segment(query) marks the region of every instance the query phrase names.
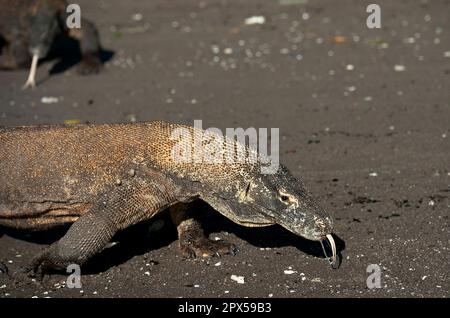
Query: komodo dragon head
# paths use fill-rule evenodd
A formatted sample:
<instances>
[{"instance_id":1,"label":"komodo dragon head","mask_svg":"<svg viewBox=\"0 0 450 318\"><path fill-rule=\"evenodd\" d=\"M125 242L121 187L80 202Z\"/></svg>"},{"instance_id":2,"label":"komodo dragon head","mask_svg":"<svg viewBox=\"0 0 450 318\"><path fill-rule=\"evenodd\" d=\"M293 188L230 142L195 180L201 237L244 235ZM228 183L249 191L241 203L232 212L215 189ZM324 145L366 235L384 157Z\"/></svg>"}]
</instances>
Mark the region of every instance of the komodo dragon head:
<instances>
[{"instance_id":1,"label":"komodo dragon head","mask_svg":"<svg viewBox=\"0 0 450 318\"><path fill-rule=\"evenodd\" d=\"M333 250L333 258L335 258L335 244L331 235L333 228L333 219L315 201L305 188L302 182L294 177L284 166L280 166L276 174L248 174L252 177L243 178L227 187L225 192L213 191L216 195L204 194L203 199L228 218L238 224L249 227L258 227L278 224L295 234L314 241L321 241L328 239Z\"/></svg>"},{"instance_id":2,"label":"komodo dragon head","mask_svg":"<svg viewBox=\"0 0 450 318\"><path fill-rule=\"evenodd\" d=\"M321 208L306 189L302 181L294 177L285 166L279 165L275 173L267 174L262 173L262 162L267 162L267 158L264 158L253 149L227 137L218 137L212 133L208 133L203 139L203 143L207 152L210 152L211 138L219 138L219 144L225 145L225 152L230 149L245 149L249 157L260 158L254 161L228 162L193 164L183 165L176 170L183 171L183 176L190 180L203 185L203 189L199 191L201 198L226 217L238 224L249 227L258 227L278 224L295 234L314 241L322 241L328 239L333 251L332 265L336 264L336 247L332 236L333 224L332 217ZM194 129L194 136L201 134L205 136L203 132Z\"/></svg>"}]
</instances>

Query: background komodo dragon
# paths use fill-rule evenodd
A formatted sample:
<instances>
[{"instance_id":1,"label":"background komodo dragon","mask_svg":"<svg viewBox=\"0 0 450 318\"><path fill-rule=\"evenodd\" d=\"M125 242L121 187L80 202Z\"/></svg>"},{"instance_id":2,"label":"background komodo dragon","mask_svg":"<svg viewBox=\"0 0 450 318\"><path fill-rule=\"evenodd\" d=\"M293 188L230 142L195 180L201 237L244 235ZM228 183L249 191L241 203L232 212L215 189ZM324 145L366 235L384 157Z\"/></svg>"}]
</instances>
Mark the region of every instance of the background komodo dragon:
<instances>
[{"instance_id":1,"label":"background komodo dragon","mask_svg":"<svg viewBox=\"0 0 450 318\"><path fill-rule=\"evenodd\" d=\"M79 73L84 74L98 73L102 64L100 55L101 49L98 33L94 25L85 19L81 18L81 28L67 29L66 21L68 14L66 10L66 0L0 0L0 69L12 70L31 66L29 77L23 88L30 86L34 88L37 64L39 59L46 57L58 36L64 35L78 40L82 56L82 61L78 68Z\"/></svg>"},{"instance_id":2,"label":"background komodo dragon","mask_svg":"<svg viewBox=\"0 0 450 318\"><path fill-rule=\"evenodd\" d=\"M235 253L235 246L221 241L211 241L205 237L201 225L188 210L188 203L200 198L228 218L241 225L254 227L278 224L296 234L311 240L321 241L328 238L333 248L333 263L336 261L335 245L331 235L333 221L316 203L305 189L301 181L294 178L282 165L275 174L261 174L261 162L205 163L181 162L175 159L174 147L190 149L194 140L190 136L209 139L202 129L161 122L133 124L59 126L0 128L0 225L21 229L42 230L67 223L75 222L64 237L35 258L30 269L35 273L51 268L62 269L71 263L82 264L102 250L117 232L141 221L149 219L164 209L169 208L172 219L177 228L180 248L186 257L207 257L219 253ZM227 151L248 150L248 157L255 156L256 152L235 140L216 134ZM208 142L204 142L204 149L208 150Z\"/></svg>"}]
</instances>

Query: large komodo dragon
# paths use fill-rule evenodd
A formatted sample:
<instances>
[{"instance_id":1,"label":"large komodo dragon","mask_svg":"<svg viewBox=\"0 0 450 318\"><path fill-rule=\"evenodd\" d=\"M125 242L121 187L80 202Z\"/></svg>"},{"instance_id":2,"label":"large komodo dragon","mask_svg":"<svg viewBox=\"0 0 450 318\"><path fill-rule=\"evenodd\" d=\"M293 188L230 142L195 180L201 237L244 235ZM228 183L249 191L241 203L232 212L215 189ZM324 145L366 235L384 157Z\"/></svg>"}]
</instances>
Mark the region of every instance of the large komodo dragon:
<instances>
[{"instance_id":1,"label":"large komodo dragon","mask_svg":"<svg viewBox=\"0 0 450 318\"><path fill-rule=\"evenodd\" d=\"M64 237L32 260L31 273L40 273L44 270L65 268L69 264L75 263L80 265L102 250L117 232L141 221L149 219L168 207L171 217L177 228L181 253L188 257L207 257L217 254L234 253L235 246L221 241L211 241L205 237L202 227L188 207L190 202L201 199L228 218L240 225L255 227L278 224L292 232L310 240L321 241L328 239L333 249L333 262L336 263L336 250L332 235L332 218L321 209L307 192L301 181L294 178L282 165L275 174L261 174L261 161L196 162L178 158L174 149L192 149L193 136L205 139L203 147L208 150L208 140L211 136L203 134L203 130L191 127L161 122L133 124L22 127L0 128L0 225L19 229L42 230L68 223L74 222ZM220 136L224 151L248 150L248 159L255 155L255 151L235 139Z\"/></svg>"},{"instance_id":2,"label":"large komodo dragon","mask_svg":"<svg viewBox=\"0 0 450 318\"><path fill-rule=\"evenodd\" d=\"M11 70L31 66L29 77L24 87L35 87L35 77L38 60L45 57L56 42L57 36L68 36L79 41L82 59L78 69L79 73L84 74L97 73L102 65L100 56L101 48L98 33L94 25L85 19L81 19L81 28L75 28L69 29L66 22L68 17L66 0L0 0L0 69L7 69Z\"/></svg>"}]
</instances>

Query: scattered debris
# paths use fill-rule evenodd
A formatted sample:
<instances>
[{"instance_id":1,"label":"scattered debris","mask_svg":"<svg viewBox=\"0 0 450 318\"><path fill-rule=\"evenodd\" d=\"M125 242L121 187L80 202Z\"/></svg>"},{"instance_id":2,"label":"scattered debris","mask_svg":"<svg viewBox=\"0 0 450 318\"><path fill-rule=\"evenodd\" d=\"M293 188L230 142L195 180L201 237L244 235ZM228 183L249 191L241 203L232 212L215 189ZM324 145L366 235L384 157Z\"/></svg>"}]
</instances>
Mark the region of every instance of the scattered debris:
<instances>
[{"instance_id":1,"label":"scattered debris","mask_svg":"<svg viewBox=\"0 0 450 318\"><path fill-rule=\"evenodd\" d=\"M143 14L141 13L136 13L132 15L132 19L133 21L137 21L137 22L142 20L143 18Z\"/></svg>"},{"instance_id":2,"label":"scattered debris","mask_svg":"<svg viewBox=\"0 0 450 318\"><path fill-rule=\"evenodd\" d=\"M396 65L395 64L394 69L396 72L401 72L405 71L406 67L403 65Z\"/></svg>"},{"instance_id":3,"label":"scattered debris","mask_svg":"<svg viewBox=\"0 0 450 318\"><path fill-rule=\"evenodd\" d=\"M244 276L231 275L231 280L232 280L238 283L239 284L243 284L245 283L245 279Z\"/></svg>"},{"instance_id":4,"label":"scattered debris","mask_svg":"<svg viewBox=\"0 0 450 318\"><path fill-rule=\"evenodd\" d=\"M343 44L347 42L347 38L344 36L335 36L333 40L334 43L337 44Z\"/></svg>"},{"instance_id":5,"label":"scattered debris","mask_svg":"<svg viewBox=\"0 0 450 318\"><path fill-rule=\"evenodd\" d=\"M128 120L133 123L137 121L137 118L135 114L129 114L127 117Z\"/></svg>"},{"instance_id":6,"label":"scattered debris","mask_svg":"<svg viewBox=\"0 0 450 318\"><path fill-rule=\"evenodd\" d=\"M266 20L264 16L253 16L246 19L245 20L245 24L247 25L264 24Z\"/></svg>"},{"instance_id":7,"label":"scattered debris","mask_svg":"<svg viewBox=\"0 0 450 318\"><path fill-rule=\"evenodd\" d=\"M46 104L52 104L57 103L59 102L59 98L57 97L45 96L41 98L41 103Z\"/></svg>"}]
</instances>

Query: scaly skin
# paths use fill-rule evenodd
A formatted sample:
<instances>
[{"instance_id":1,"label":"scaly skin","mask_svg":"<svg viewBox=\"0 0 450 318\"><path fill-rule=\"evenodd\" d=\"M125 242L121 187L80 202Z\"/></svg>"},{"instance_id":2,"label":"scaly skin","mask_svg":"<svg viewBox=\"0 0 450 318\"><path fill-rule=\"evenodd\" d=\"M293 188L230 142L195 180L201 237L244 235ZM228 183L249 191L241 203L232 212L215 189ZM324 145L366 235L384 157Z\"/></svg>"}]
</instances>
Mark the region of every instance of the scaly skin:
<instances>
[{"instance_id":1,"label":"scaly skin","mask_svg":"<svg viewBox=\"0 0 450 318\"><path fill-rule=\"evenodd\" d=\"M98 34L94 25L90 22L82 18L81 25L81 29L68 29L65 22L68 15L66 12L66 1L62 0L13 0L14 4L9 0L0 0L0 69L12 70L20 68L29 68L31 60L31 51L38 49L40 50L39 58L44 58L47 54L56 37L61 34L71 37L79 41L82 58L82 61L78 68L79 73L84 74L96 73L101 69L100 46Z\"/></svg>"},{"instance_id":2,"label":"scaly skin","mask_svg":"<svg viewBox=\"0 0 450 318\"><path fill-rule=\"evenodd\" d=\"M195 216L188 208L190 202L200 198L234 222L246 226L265 226L277 223L297 234L312 240L321 240L332 231L332 220L315 202L299 180L295 179L283 166L273 175L260 174L261 162L220 162L216 163L192 162L181 162L174 159L174 150L177 146L192 147L194 138L174 137L174 131L182 130L190 136L203 136L203 131L191 127L161 122L135 124L22 127L0 129L0 225L22 229L41 230L67 223L74 222L65 236L33 260L31 269L35 272L51 268L64 268L71 263L82 264L102 250L115 233L141 221L149 219L166 208L170 208L171 217L177 228L182 254L189 257L208 257L212 255L236 252L236 246L223 242L210 242L204 235L200 225ZM236 141L221 137L220 142L228 149L247 149L252 156L256 153ZM204 149L211 149L207 142Z\"/></svg>"}]
</instances>

